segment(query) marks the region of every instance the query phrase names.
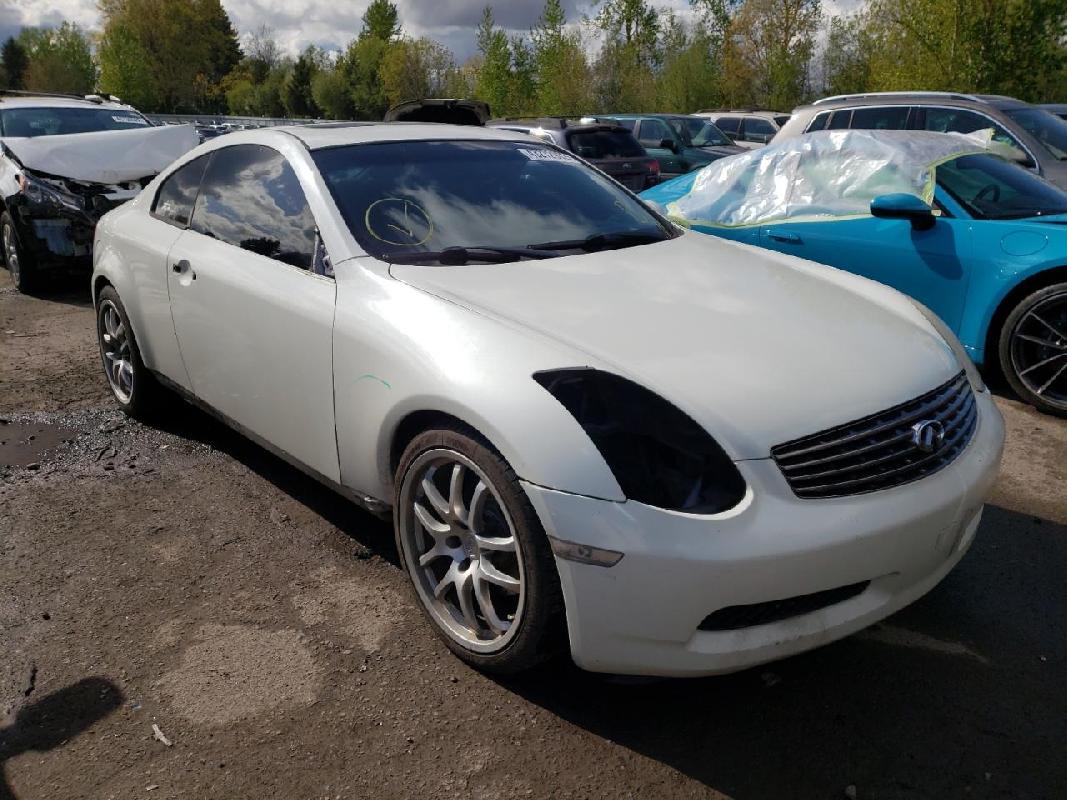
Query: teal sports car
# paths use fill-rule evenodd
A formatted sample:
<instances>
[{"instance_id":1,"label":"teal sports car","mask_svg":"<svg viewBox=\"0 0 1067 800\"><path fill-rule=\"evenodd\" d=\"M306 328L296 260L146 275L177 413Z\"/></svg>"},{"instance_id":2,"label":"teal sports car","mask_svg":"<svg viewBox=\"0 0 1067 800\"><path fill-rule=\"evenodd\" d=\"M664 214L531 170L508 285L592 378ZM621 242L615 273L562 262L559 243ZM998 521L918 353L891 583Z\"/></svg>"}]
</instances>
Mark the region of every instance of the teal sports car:
<instances>
[{"instance_id":1,"label":"teal sports car","mask_svg":"<svg viewBox=\"0 0 1067 800\"><path fill-rule=\"evenodd\" d=\"M718 162L645 191L640 196L662 208L677 222L698 231L794 255L852 272L894 287L933 310L958 337L974 362L1000 369L1021 399L1046 412L1067 416L1067 193L996 153L995 145L972 136L906 131L837 131L812 134Z\"/></svg>"}]
</instances>

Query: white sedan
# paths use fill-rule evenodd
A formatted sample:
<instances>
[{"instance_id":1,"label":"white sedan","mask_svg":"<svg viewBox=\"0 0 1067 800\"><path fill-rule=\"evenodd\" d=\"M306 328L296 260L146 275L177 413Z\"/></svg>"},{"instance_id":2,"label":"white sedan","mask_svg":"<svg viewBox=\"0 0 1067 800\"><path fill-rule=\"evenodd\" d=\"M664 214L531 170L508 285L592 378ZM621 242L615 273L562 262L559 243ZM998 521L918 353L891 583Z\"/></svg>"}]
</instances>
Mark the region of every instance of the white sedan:
<instances>
[{"instance_id":1,"label":"white sedan","mask_svg":"<svg viewBox=\"0 0 1067 800\"><path fill-rule=\"evenodd\" d=\"M235 133L203 144L175 163L133 201L105 216L96 233L92 285L103 365L117 402L135 416L158 408L161 386L176 390L355 501L395 518L396 545L427 618L455 654L480 668L513 672L542 659L565 628L572 657L583 668L614 673L688 675L728 672L823 645L883 618L925 594L955 566L972 542L1001 455L1004 426L988 392L952 334L921 308L889 288L833 269L675 228L603 174L550 145L508 131L432 124L330 124Z\"/></svg>"}]
</instances>

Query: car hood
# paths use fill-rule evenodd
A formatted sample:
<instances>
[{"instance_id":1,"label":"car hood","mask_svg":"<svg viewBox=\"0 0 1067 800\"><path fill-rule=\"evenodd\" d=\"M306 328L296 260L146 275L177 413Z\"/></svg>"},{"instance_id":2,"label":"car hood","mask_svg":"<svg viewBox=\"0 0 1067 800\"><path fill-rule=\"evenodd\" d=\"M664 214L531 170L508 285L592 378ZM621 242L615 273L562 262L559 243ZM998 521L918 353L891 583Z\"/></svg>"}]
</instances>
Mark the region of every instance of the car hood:
<instances>
[{"instance_id":1,"label":"car hood","mask_svg":"<svg viewBox=\"0 0 1067 800\"><path fill-rule=\"evenodd\" d=\"M191 124L170 126L24 138L6 137L0 140L25 169L58 177L90 183L117 184L156 175L178 157L199 144L199 138Z\"/></svg>"},{"instance_id":2,"label":"car hood","mask_svg":"<svg viewBox=\"0 0 1067 800\"><path fill-rule=\"evenodd\" d=\"M508 264L455 267L391 265L392 276L440 297L553 338L573 350L571 363L545 364L543 368L595 366L627 376L668 399L709 430L734 459L765 458L774 445L887 409L941 385L961 369L951 350L909 300L891 289L840 271L776 253L699 234L690 233L662 243L598 253Z\"/></svg>"}]
</instances>

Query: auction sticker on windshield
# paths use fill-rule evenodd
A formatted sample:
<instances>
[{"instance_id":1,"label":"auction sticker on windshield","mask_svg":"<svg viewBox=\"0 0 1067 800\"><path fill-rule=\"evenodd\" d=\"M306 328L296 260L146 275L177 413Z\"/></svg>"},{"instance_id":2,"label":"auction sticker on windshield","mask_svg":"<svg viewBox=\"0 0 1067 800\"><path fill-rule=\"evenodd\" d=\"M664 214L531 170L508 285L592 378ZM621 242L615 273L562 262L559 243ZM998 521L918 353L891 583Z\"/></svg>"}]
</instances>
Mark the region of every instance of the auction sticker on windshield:
<instances>
[{"instance_id":1,"label":"auction sticker on windshield","mask_svg":"<svg viewBox=\"0 0 1067 800\"><path fill-rule=\"evenodd\" d=\"M574 159L565 153L559 151L547 149L539 149L533 150L520 148L518 151L531 160L540 161L555 161L569 163L575 163Z\"/></svg>"},{"instance_id":2,"label":"auction sticker on windshield","mask_svg":"<svg viewBox=\"0 0 1067 800\"><path fill-rule=\"evenodd\" d=\"M139 117L118 115L112 115L112 119L116 122L128 124L147 125L147 121Z\"/></svg>"}]
</instances>

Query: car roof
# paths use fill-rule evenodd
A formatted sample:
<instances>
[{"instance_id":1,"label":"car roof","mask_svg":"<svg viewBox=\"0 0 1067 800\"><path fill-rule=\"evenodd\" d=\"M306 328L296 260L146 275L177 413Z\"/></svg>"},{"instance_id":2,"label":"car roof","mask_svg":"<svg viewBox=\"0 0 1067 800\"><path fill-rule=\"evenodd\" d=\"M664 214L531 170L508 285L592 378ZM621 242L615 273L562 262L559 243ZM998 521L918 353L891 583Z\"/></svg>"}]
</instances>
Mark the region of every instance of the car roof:
<instances>
[{"instance_id":1,"label":"car roof","mask_svg":"<svg viewBox=\"0 0 1067 800\"><path fill-rule=\"evenodd\" d=\"M920 92L889 92L834 96L820 99L799 108L807 111L824 110L847 107L911 104L926 105L936 104L978 109L1003 109L1024 107L1028 104L1015 98L1002 95L987 95L941 92Z\"/></svg>"},{"instance_id":2,"label":"car roof","mask_svg":"<svg viewBox=\"0 0 1067 800\"><path fill-rule=\"evenodd\" d=\"M283 126L246 132L262 135L266 132L292 136L298 139L310 150L347 145L394 141L445 140L487 140L528 142L524 135L506 129L434 123L378 122L349 122L345 123L318 123L303 125ZM227 135L228 142L238 142L245 138L242 131Z\"/></svg>"},{"instance_id":3,"label":"car roof","mask_svg":"<svg viewBox=\"0 0 1067 800\"><path fill-rule=\"evenodd\" d=\"M23 93L11 94L0 91L0 107L7 108L60 108L64 107L120 109L127 110L131 107L124 104L107 100L98 101L85 99L73 96L51 95L46 93L38 94Z\"/></svg>"},{"instance_id":4,"label":"car roof","mask_svg":"<svg viewBox=\"0 0 1067 800\"><path fill-rule=\"evenodd\" d=\"M707 117L712 116L735 116L740 117L747 116L771 119L782 116L790 116L785 112L780 112L756 110L724 110L721 109L696 112L695 116Z\"/></svg>"}]
</instances>

